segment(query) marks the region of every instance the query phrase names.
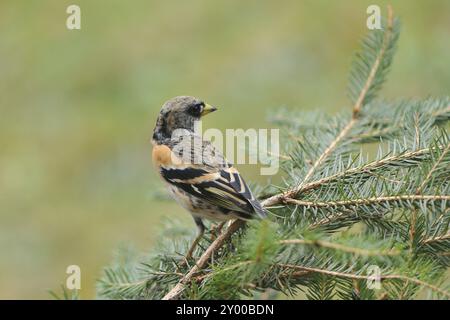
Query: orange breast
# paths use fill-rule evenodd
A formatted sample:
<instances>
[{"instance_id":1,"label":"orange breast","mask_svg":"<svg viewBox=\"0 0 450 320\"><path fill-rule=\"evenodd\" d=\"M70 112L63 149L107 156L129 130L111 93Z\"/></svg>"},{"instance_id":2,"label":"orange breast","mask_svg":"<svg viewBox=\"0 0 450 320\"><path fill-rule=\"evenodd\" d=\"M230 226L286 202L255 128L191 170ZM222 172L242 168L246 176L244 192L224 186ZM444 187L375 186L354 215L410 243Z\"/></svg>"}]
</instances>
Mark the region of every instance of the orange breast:
<instances>
[{"instance_id":1,"label":"orange breast","mask_svg":"<svg viewBox=\"0 0 450 320\"><path fill-rule=\"evenodd\" d=\"M159 166L163 165L167 166L171 164L171 156L172 152L171 152L170 148L164 145L157 145L153 147L152 154L152 158L154 165Z\"/></svg>"},{"instance_id":2,"label":"orange breast","mask_svg":"<svg viewBox=\"0 0 450 320\"><path fill-rule=\"evenodd\" d=\"M155 166L160 167L160 166L167 167L176 167L181 165L182 163L181 159L176 156L171 150L170 148L164 145L156 145L153 147L152 154L152 159Z\"/></svg>"}]
</instances>

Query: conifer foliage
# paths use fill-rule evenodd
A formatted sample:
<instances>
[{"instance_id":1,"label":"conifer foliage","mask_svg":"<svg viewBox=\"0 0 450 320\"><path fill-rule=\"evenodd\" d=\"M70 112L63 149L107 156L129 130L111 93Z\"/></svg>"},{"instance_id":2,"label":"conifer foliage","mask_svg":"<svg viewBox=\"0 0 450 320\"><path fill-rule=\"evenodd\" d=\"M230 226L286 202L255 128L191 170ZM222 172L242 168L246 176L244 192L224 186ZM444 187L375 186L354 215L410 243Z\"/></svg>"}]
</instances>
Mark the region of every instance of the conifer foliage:
<instances>
[{"instance_id":1,"label":"conifer foliage","mask_svg":"<svg viewBox=\"0 0 450 320\"><path fill-rule=\"evenodd\" d=\"M183 259L194 236L195 228L184 227L173 222L164 227L160 242L150 254L142 256L125 253L105 271L98 283L99 297L115 299L226 299L293 297L313 299L376 299L449 298L448 268L450 264L450 137L448 131L450 116L450 98L386 101L376 97L385 80L392 63L399 34L399 24L390 11L382 30L374 30L363 40L361 50L355 57L350 73L348 93L353 108L336 116L285 109L274 111L270 118L283 132L282 154L283 186L270 185L256 189L263 204L270 212L269 219L247 223L235 220L214 239L214 232L205 235L191 260Z\"/></svg>"}]
</instances>

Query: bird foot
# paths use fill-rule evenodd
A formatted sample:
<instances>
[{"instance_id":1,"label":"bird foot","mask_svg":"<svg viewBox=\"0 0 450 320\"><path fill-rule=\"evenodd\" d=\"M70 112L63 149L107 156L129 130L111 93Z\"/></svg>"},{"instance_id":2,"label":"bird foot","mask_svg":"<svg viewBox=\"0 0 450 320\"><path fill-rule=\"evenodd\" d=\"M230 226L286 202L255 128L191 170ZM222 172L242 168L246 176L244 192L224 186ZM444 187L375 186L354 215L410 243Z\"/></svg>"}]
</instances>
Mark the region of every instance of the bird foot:
<instances>
[{"instance_id":1,"label":"bird foot","mask_svg":"<svg viewBox=\"0 0 450 320\"><path fill-rule=\"evenodd\" d=\"M212 225L211 230L211 241L214 241L221 233L223 227L225 223L226 222L222 222L216 225Z\"/></svg>"}]
</instances>

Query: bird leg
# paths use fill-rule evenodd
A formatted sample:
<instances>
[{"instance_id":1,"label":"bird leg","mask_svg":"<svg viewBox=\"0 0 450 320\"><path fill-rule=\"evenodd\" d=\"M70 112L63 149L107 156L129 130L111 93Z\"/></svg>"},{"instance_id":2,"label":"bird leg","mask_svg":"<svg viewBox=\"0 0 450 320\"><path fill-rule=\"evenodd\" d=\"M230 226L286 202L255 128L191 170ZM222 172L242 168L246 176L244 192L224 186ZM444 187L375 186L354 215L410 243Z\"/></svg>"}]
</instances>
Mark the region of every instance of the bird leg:
<instances>
[{"instance_id":1,"label":"bird leg","mask_svg":"<svg viewBox=\"0 0 450 320\"><path fill-rule=\"evenodd\" d=\"M225 223L226 223L225 221L215 225L213 225L211 229L211 241L214 241L220 234Z\"/></svg>"},{"instance_id":2,"label":"bird leg","mask_svg":"<svg viewBox=\"0 0 450 320\"><path fill-rule=\"evenodd\" d=\"M202 237L205 231L205 227L201 219L197 217L194 217L194 220L198 228L198 232L197 236L194 240L192 244L185 257L185 261L187 261L192 258L193 253Z\"/></svg>"}]
</instances>

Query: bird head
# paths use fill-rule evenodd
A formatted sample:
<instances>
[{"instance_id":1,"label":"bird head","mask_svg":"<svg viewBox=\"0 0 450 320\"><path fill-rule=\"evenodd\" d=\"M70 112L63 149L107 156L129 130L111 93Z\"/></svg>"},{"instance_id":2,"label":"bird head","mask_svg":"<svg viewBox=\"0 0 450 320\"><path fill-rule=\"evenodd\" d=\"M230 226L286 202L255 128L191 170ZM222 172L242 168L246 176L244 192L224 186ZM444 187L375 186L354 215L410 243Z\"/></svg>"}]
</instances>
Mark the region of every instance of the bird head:
<instances>
[{"instance_id":1,"label":"bird head","mask_svg":"<svg viewBox=\"0 0 450 320\"><path fill-rule=\"evenodd\" d=\"M184 129L193 132L195 122L205 115L217 110L218 109L196 98L188 96L178 96L167 101L163 104L154 129L153 140L157 141L170 138L173 132L178 129Z\"/></svg>"}]
</instances>

